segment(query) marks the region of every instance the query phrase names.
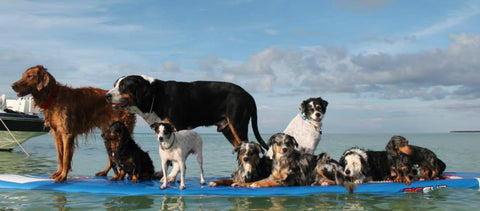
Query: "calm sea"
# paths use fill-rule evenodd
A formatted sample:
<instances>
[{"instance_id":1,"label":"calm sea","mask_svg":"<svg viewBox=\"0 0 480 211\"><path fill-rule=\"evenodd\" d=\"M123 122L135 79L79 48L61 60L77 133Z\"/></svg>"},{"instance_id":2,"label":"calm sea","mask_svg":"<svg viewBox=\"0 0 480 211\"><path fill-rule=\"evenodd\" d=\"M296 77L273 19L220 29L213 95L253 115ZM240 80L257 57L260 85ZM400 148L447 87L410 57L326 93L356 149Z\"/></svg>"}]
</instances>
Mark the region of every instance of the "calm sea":
<instances>
[{"instance_id":1,"label":"calm sea","mask_svg":"<svg viewBox=\"0 0 480 211\"><path fill-rule=\"evenodd\" d=\"M211 196L129 196L101 195L82 193L66 193L50 191L28 191L0 190L0 210L62 210L66 209L91 210L119 210L128 209L151 210L238 210L253 209L262 210L266 209L273 210L297 209L304 210L372 210L377 209L392 210L411 210L415 209L436 210L476 210L480 205L480 192L476 189L444 189L423 193L369 194L322 194L303 197L233 197ZM409 139L411 144L427 147L434 151L447 165L447 171L457 171L480 172L480 155L478 151L480 147L480 134L476 133L460 134L324 134L318 148L317 152L327 152L337 160L345 149L355 146L375 150L382 150L392 135L402 135ZM48 134L30 140L24 143L24 148L32 155L27 158L18 148L11 152L0 152L0 174L49 174L55 171L57 166L56 153L52 136ZM236 166L235 155L232 154L232 147L221 134L201 134L204 141L204 166L206 177L224 177L229 176ZM91 135L80 140L73 161L73 170L69 175L84 175L91 176L96 172L104 169L106 162L106 155L102 139L97 135ZM135 134L135 139L144 150L149 151L157 170L160 171L160 160L158 154L158 144L154 138L154 134ZM199 170L194 158L190 157L187 163L188 168L187 177L199 177ZM270 134L265 134L263 139L268 140Z\"/></svg>"}]
</instances>

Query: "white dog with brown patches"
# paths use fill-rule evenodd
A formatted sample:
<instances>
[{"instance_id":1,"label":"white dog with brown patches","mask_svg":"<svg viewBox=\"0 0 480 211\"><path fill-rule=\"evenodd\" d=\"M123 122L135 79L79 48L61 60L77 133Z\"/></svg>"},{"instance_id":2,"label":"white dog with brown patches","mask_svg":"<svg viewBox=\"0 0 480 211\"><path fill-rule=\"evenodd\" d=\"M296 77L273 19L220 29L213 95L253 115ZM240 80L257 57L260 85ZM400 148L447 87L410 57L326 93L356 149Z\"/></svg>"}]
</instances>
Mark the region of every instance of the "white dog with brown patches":
<instances>
[{"instance_id":1,"label":"white dog with brown patches","mask_svg":"<svg viewBox=\"0 0 480 211\"><path fill-rule=\"evenodd\" d=\"M186 160L189 154L195 154L200 168L200 182L203 186L205 182L203 170L202 141L202 140L198 133L191 130L186 130L176 131L173 125L166 123L154 123L151 127L155 130L157 139L160 143L159 150L159 154L161 159L163 175L163 183L160 187L160 189L165 189L169 181L174 181L177 173L175 168L177 165L181 172L180 186L181 190L185 189L185 186ZM166 162L171 161L175 164L171 174L167 178L166 174L168 166Z\"/></svg>"}]
</instances>

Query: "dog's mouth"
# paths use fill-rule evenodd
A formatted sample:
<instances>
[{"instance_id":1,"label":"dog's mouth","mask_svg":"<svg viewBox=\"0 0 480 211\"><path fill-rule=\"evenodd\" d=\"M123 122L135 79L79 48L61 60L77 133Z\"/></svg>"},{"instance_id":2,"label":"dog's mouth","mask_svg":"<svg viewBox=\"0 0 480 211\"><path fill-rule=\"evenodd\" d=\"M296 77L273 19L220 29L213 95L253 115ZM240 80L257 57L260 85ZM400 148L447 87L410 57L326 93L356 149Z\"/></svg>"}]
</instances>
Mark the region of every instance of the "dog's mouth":
<instances>
[{"instance_id":1,"label":"dog's mouth","mask_svg":"<svg viewBox=\"0 0 480 211\"><path fill-rule=\"evenodd\" d=\"M121 99L119 103L112 103L112 108L116 110L122 109L128 106L129 104L128 100Z\"/></svg>"}]
</instances>

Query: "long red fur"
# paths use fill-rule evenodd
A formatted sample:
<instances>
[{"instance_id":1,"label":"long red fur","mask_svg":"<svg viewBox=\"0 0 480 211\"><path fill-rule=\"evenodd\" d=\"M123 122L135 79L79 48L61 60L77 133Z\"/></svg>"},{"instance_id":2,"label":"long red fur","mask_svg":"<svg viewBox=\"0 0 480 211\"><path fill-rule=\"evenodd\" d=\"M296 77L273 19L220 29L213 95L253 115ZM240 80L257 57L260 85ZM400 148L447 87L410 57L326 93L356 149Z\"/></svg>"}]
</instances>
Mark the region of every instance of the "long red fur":
<instances>
[{"instance_id":1,"label":"long red fur","mask_svg":"<svg viewBox=\"0 0 480 211\"><path fill-rule=\"evenodd\" d=\"M107 130L110 124L116 121L121 121L133 132L136 120L135 115L131 114L124 110L115 110L110 106L105 99L106 90L91 87L73 88L57 83L55 79L44 67L39 65L28 69L24 73L21 79L13 84L12 87L19 95L24 94L32 94L35 103L39 106L46 104L49 98L54 97L49 106L43 110L45 121L45 125L50 127L55 143L57 149L58 167L57 171L50 176L56 182L66 181L68 173L71 169L71 163L75 147L75 141L78 135L91 133L95 128L99 128L103 132ZM109 161L105 170L96 174L105 176L112 167L109 154ZM58 86L57 94L52 96L54 85ZM115 166L114 170L117 175L117 170Z\"/></svg>"}]
</instances>

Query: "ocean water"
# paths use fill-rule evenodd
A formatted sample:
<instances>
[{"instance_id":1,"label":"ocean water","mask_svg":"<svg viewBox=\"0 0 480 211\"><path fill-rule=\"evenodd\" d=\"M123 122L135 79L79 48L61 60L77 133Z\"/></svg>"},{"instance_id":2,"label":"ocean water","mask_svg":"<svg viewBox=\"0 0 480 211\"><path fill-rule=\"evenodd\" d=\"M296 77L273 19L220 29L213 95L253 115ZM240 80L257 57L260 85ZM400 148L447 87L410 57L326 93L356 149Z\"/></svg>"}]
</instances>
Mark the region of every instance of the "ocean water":
<instances>
[{"instance_id":1,"label":"ocean water","mask_svg":"<svg viewBox=\"0 0 480 211\"><path fill-rule=\"evenodd\" d=\"M411 210L415 209L424 210L476 210L480 205L480 193L478 189L443 189L424 193L366 194L321 194L308 196L254 197L192 196L125 196L79 193L68 193L47 191L0 190L0 210L124 210L128 209L147 210L243 210L247 209L260 210L365 210ZM480 172L479 159L480 133L440 133L436 134L324 134L316 153L327 152L337 160L346 149L355 146L373 150L382 150L392 135L402 135L409 139L411 144L426 147L435 152L447 165L446 171ZM52 136L48 134L28 140L23 146L30 153L30 157L26 157L21 150L17 148L12 152L0 152L0 174L49 174L54 172L57 166L56 152ZM201 134L204 141L204 169L206 177L228 177L236 167L236 158L232 152L233 148L221 134ZM73 158L73 170L69 175L81 175L92 176L97 172L103 170L106 164L107 158L102 139L97 133L80 139ZM153 134L135 134L136 141L143 149L149 152L157 171L161 170L158 152L158 145ZM187 177L199 177L199 168L193 156L187 160ZM263 134L264 140L268 140L271 134Z\"/></svg>"}]
</instances>

